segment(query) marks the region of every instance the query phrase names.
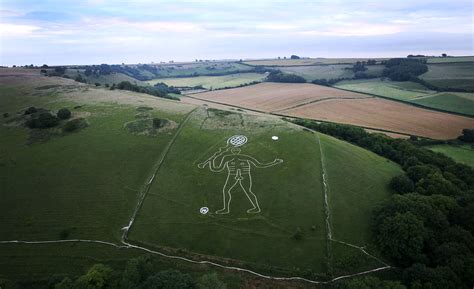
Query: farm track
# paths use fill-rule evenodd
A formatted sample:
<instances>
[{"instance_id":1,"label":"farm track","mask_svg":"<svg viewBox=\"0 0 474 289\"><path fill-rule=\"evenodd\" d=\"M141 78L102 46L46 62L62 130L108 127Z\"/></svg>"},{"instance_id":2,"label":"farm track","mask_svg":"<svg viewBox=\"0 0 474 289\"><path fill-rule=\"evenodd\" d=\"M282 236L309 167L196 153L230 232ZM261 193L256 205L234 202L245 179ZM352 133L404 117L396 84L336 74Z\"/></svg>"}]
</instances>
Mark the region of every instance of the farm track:
<instances>
[{"instance_id":1,"label":"farm track","mask_svg":"<svg viewBox=\"0 0 474 289\"><path fill-rule=\"evenodd\" d=\"M333 97L326 97L328 98L324 98L307 102L293 106L287 108L271 111L271 113L275 113L279 112L296 108L301 107L306 105L329 100L348 100L361 99L361 97L341 97L337 98ZM371 98L369 97L364 97L367 98Z\"/></svg>"}]
</instances>

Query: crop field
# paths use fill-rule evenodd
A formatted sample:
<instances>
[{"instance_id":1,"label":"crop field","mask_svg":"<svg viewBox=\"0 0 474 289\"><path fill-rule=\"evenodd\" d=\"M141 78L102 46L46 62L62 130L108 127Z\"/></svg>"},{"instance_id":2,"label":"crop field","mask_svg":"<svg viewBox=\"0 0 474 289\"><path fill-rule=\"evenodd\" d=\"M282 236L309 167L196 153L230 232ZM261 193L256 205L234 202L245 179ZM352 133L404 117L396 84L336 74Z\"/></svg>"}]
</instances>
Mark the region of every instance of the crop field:
<instances>
[{"instance_id":1,"label":"crop field","mask_svg":"<svg viewBox=\"0 0 474 289\"><path fill-rule=\"evenodd\" d=\"M438 139L450 139L455 138L461 134L463 128L474 127L474 119L467 117L459 116L446 113L432 111L383 99L375 98L370 99L330 100L310 104L292 109L281 111L280 113L291 116L349 124L392 131Z\"/></svg>"},{"instance_id":2,"label":"crop field","mask_svg":"<svg viewBox=\"0 0 474 289\"><path fill-rule=\"evenodd\" d=\"M263 83L254 86L196 94L192 96L204 100L217 102L245 108L277 113L283 115L350 124L371 128L441 139L456 138L464 128L474 127L474 119L445 113L432 111L397 102L375 98L363 94L310 84L297 84Z\"/></svg>"},{"instance_id":3,"label":"crop field","mask_svg":"<svg viewBox=\"0 0 474 289\"><path fill-rule=\"evenodd\" d=\"M354 72L347 69L353 67L350 65L346 65L323 65L291 66L271 67L280 70L287 73L292 73L304 77L307 81L311 81L317 79L327 79L346 78L350 78L354 77ZM379 65L371 65L366 67L369 69L365 72L369 75L380 76L385 66Z\"/></svg>"},{"instance_id":4,"label":"crop field","mask_svg":"<svg viewBox=\"0 0 474 289\"><path fill-rule=\"evenodd\" d=\"M219 91L214 91L196 94L193 97L206 100L213 101L269 112L274 112L326 99L339 98L366 98L371 96L340 90L324 86L319 86L311 84L275 83L266 83L268 82L246 87Z\"/></svg>"},{"instance_id":5,"label":"crop field","mask_svg":"<svg viewBox=\"0 0 474 289\"><path fill-rule=\"evenodd\" d=\"M211 259L240 264L258 270L279 272L286 275L294 274L295 270L307 270L323 276L331 266L336 266L344 258L355 258L363 261L358 268L344 268L344 273L350 273L367 268L372 269L381 264L352 247L335 245L333 260L328 260L328 246L333 246L332 241L328 244L324 198L325 191L322 181L322 158L328 171L329 203L332 221L331 228L340 240L358 245L370 245L368 220L371 208L389 196L387 184L390 178L402 172L398 166L368 152L332 138L307 132L276 119L221 111L200 109L194 112L167 155L164 164L159 170L131 229L129 237L131 241L160 250L166 250L195 259L207 254ZM253 207L251 197L247 196L248 183L239 181L233 176L226 180L227 169L216 173L211 171L208 166L198 166L220 149L224 148L230 135L243 134L249 141L241 147L241 154L253 157L262 163L269 163L266 168L251 167L251 190L255 193L261 211L257 213L247 212ZM228 210L225 214L219 213L223 206L223 188L232 188ZM360 206L352 207L344 201L349 198L364 199ZM301 240L295 240L294 234L299 231L303 234ZM343 232L350 226L357 234ZM200 208L209 208L208 213L202 214ZM347 151L342 159L337 152ZM347 171L341 172L341 166L347 167ZM272 140L272 136L278 136L278 140ZM283 162L272 163L280 158ZM345 190L351 185L354 190Z\"/></svg>"},{"instance_id":6,"label":"crop field","mask_svg":"<svg viewBox=\"0 0 474 289\"><path fill-rule=\"evenodd\" d=\"M444 154L452 158L457 162L465 164L470 166L474 168L474 146L466 144L464 145L452 145L444 144L442 145L438 145L428 146L429 149L436 152Z\"/></svg>"},{"instance_id":7,"label":"crop field","mask_svg":"<svg viewBox=\"0 0 474 289\"><path fill-rule=\"evenodd\" d=\"M387 58L304 58L300 59L276 59L258 60L254 60L244 61L245 64L257 66L297 66L310 65L331 64L352 64L358 61L366 61L370 59L374 59L378 61L387 60Z\"/></svg>"},{"instance_id":8,"label":"crop field","mask_svg":"<svg viewBox=\"0 0 474 289\"><path fill-rule=\"evenodd\" d=\"M448 63L436 64L428 65L428 72L424 73L419 77L434 85L444 88L455 88L470 89L474 89L474 60L473 62L453 63Z\"/></svg>"},{"instance_id":9,"label":"crop field","mask_svg":"<svg viewBox=\"0 0 474 289\"><path fill-rule=\"evenodd\" d=\"M253 82L260 82L264 80L266 74L248 73L239 73L237 74L233 74L221 76L203 76L189 77L167 78L160 78L151 80L146 82L152 85L162 82L170 86L181 87L189 87L202 86L206 89L219 89L227 87L234 87L245 84Z\"/></svg>"}]
</instances>

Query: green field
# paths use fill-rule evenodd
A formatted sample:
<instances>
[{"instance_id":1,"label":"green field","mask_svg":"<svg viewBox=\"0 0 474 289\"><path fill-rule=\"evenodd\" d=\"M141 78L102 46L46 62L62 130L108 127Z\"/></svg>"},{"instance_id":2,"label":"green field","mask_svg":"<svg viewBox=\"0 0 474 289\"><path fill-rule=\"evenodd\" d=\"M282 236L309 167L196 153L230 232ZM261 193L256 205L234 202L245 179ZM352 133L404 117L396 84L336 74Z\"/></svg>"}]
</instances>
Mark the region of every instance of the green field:
<instances>
[{"instance_id":1,"label":"green field","mask_svg":"<svg viewBox=\"0 0 474 289\"><path fill-rule=\"evenodd\" d=\"M436 86L443 88L453 88L470 89L474 89L474 60L473 62L453 63L448 63L434 64L428 65L428 71L420 76L422 79Z\"/></svg>"},{"instance_id":2,"label":"green field","mask_svg":"<svg viewBox=\"0 0 474 289\"><path fill-rule=\"evenodd\" d=\"M436 152L444 154L452 158L457 162L465 164L470 166L474 168L474 146L466 144L464 145L449 145L440 145L428 146L429 149Z\"/></svg>"},{"instance_id":3,"label":"green field","mask_svg":"<svg viewBox=\"0 0 474 289\"><path fill-rule=\"evenodd\" d=\"M365 80L356 80L342 81L337 83L335 87L343 89L351 90L359 92L368 93L401 100L411 100L416 98L422 96L435 93L435 91L430 91L425 87L420 84L412 82L399 82L386 80L376 79L369 79Z\"/></svg>"},{"instance_id":4,"label":"green field","mask_svg":"<svg viewBox=\"0 0 474 289\"><path fill-rule=\"evenodd\" d=\"M446 92L442 92L424 97L417 98L412 100L412 102L428 107L460 113L468 115L474 116L474 93L468 93Z\"/></svg>"},{"instance_id":5,"label":"green field","mask_svg":"<svg viewBox=\"0 0 474 289\"><path fill-rule=\"evenodd\" d=\"M352 67L352 65L333 65L293 66L285 67L287 66L274 67L270 67L281 70L287 73L292 73L304 77L307 81L311 81L317 79L327 79L346 78L350 78L354 77L354 72L347 69ZM379 65L371 65L366 67L369 69L364 73L375 76L380 76L385 66Z\"/></svg>"},{"instance_id":6,"label":"green field","mask_svg":"<svg viewBox=\"0 0 474 289\"><path fill-rule=\"evenodd\" d=\"M427 61L429 63L447 63L466 62L474 62L474 56L460 56L458 57L446 57L428 58Z\"/></svg>"},{"instance_id":7,"label":"green field","mask_svg":"<svg viewBox=\"0 0 474 289\"><path fill-rule=\"evenodd\" d=\"M468 115L474 115L474 93L440 92L438 93L428 89L420 84L413 82L399 82L377 79L371 79L367 80L355 80L338 82L335 87L348 90L365 93L391 98L421 105L426 107L431 108Z\"/></svg>"},{"instance_id":8,"label":"green field","mask_svg":"<svg viewBox=\"0 0 474 289\"><path fill-rule=\"evenodd\" d=\"M203 76L189 77L167 78L160 78L151 80L146 82L152 85L162 82L170 86L181 87L193 87L201 85L206 89L218 89L228 87L236 87L245 84L258 81L259 82L263 81L265 77L265 74L249 73L240 73L236 74L233 74L221 76Z\"/></svg>"}]
</instances>

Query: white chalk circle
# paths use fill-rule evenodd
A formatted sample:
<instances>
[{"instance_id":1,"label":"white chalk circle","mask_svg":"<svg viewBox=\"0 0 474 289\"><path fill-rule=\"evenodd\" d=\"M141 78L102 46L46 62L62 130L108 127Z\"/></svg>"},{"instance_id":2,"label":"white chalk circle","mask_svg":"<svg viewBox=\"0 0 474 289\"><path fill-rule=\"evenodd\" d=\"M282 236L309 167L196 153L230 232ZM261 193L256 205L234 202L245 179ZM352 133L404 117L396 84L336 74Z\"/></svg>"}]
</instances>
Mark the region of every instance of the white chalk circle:
<instances>
[{"instance_id":1,"label":"white chalk circle","mask_svg":"<svg viewBox=\"0 0 474 289\"><path fill-rule=\"evenodd\" d=\"M228 139L228 143L235 147L238 147L244 145L247 141L247 137L243 135L234 135Z\"/></svg>"},{"instance_id":2,"label":"white chalk circle","mask_svg":"<svg viewBox=\"0 0 474 289\"><path fill-rule=\"evenodd\" d=\"M200 208L200 213L203 214L207 214L209 212L209 208L207 207L204 207Z\"/></svg>"},{"instance_id":3,"label":"white chalk circle","mask_svg":"<svg viewBox=\"0 0 474 289\"><path fill-rule=\"evenodd\" d=\"M276 141L277 140L280 138L277 136L272 136L272 140Z\"/></svg>"}]
</instances>

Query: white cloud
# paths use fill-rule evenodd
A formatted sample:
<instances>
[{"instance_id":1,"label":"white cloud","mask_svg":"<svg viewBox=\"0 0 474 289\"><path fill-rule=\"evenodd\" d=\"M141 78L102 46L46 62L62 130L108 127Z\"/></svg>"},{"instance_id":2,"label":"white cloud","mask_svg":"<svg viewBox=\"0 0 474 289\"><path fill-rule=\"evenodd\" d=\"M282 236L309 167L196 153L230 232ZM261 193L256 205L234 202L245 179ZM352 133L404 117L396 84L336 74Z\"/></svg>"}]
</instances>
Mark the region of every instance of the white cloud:
<instances>
[{"instance_id":1,"label":"white cloud","mask_svg":"<svg viewBox=\"0 0 474 289\"><path fill-rule=\"evenodd\" d=\"M0 34L2 37L9 36L26 36L34 34L34 32L41 29L40 27L31 25L16 24L8 23L0 23Z\"/></svg>"},{"instance_id":2,"label":"white cloud","mask_svg":"<svg viewBox=\"0 0 474 289\"><path fill-rule=\"evenodd\" d=\"M375 24L361 23L346 23L337 27L332 27L328 29L313 30L309 30L300 32L300 34L305 35L311 35L334 36L372 36L387 35L399 33L403 31L402 27L398 25Z\"/></svg>"}]
</instances>

